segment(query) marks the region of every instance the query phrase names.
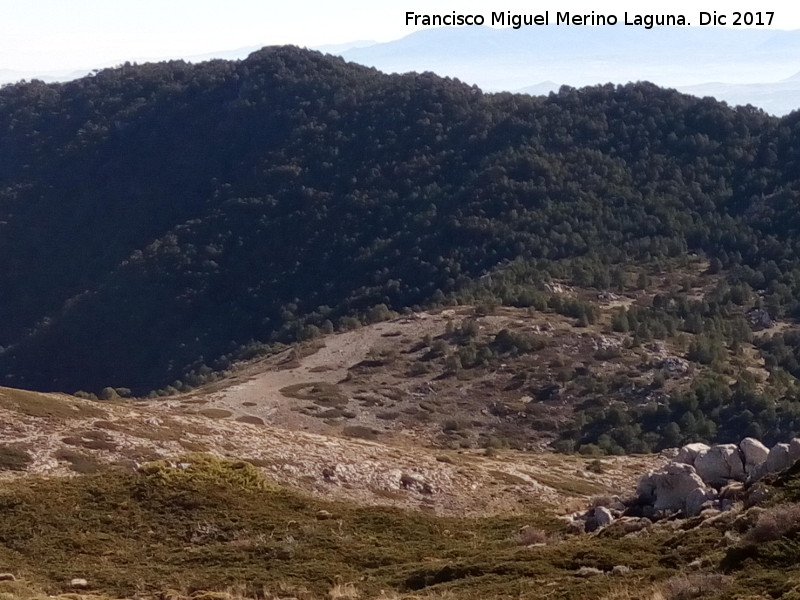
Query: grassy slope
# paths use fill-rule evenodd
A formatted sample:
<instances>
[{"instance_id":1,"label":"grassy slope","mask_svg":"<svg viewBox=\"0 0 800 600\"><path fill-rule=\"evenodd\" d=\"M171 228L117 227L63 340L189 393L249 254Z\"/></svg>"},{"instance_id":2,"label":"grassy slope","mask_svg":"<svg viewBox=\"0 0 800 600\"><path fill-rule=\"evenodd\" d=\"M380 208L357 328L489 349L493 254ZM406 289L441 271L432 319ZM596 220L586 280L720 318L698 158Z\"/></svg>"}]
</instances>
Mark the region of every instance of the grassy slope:
<instances>
[{"instance_id":1,"label":"grassy slope","mask_svg":"<svg viewBox=\"0 0 800 600\"><path fill-rule=\"evenodd\" d=\"M521 547L515 537L520 525L533 525L556 533L560 525L543 511L513 518L456 519L390 509L359 507L315 501L267 484L250 465L196 457L200 462L188 469L154 468L145 473L110 472L64 480L18 479L0 492L0 565L50 593L64 591L65 582L74 577L87 577L94 591L115 597L157 593L173 588L188 594L200 590L218 591L244 585L251 595L263 594L263 590L306 590L297 597L325 597L336 582L353 583L363 598L380 598L382 591L426 596L449 593L455 598L601 598L629 590L640 590L685 571L689 562L704 556L712 569L724 559L723 532L712 527L673 531L666 529L640 537L589 536L567 537L540 547ZM751 553L731 567L737 578L719 598L740 598L770 589L773 597L793 597L788 593L799 574L796 556L797 539L787 538L763 546L765 554ZM608 571L618 563L634 568L629 575L580 578L575 571L584 565Z\"/></svg>"},{"instance_id":2,"label":"grassy slope","mask_svg":"<svg viewBox=\"0 0 800 600\"><path fill-rule=\"evenodd\" d=\"M564 592L584 583L569 575L581 564L609 568L623 560L643 569L638 576L656 577L664 574L655 563L651 541L626 540L622 554L610 553L605 544L590 540L544 548L521 548L515 540L516 531L525 524L556 530L557 522L542 512L514 518L461 519L432 517L421 513L316 502L260 483L259 475L247 465L209 460L202 468L185 470L167 469L148 474L113 472L64 480L20 480L8 486L0 496L0 564L53 592L72 577L87 577L100 592L122 595L175 588L217 590L244 583L255 589L276 589L279 584L304 587L322 596L337 579L355 583L368 596L389 589L413 591L437 584L463 591L469 597L484 597L488 593L514 593L538 578L565 580ZM319 510L328 510L332 518L318 519Z\"/></svg>"}]
</instances>

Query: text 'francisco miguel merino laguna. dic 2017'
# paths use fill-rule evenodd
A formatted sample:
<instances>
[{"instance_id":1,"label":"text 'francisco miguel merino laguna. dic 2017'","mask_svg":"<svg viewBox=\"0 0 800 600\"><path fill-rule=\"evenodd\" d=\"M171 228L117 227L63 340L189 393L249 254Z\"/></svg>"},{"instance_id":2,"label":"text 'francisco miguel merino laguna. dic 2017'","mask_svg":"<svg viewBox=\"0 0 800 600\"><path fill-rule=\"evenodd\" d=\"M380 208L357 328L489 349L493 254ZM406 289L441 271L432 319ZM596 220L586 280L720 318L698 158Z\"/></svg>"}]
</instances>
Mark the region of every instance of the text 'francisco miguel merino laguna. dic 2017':
<instances>
[{"instance_id":1,"label":"text 'francisco miguel merino laguna. dic 2017'","mask_svg":"<svg viewBox=\"0 0 800 600\"><path fill-rule=\"evenodd\" d=\"M479 26L483 25L502 26L509 26L516 29L526 26L566 25L581 26L609 26L622 25L639 26L650 29L656 26L676 26L691 25L684 14L634 14L626 12L621 20L616 14L583 13L579 14L566 11L564 12L556 11L552 16L549 10L539 14L516 14L509 11L501 12L492 12L489 18L479 14L459 14L455 12L448 14L421 14L409 11L405 13L405 25L424 26Z\"/></svg>"}]
</instances>

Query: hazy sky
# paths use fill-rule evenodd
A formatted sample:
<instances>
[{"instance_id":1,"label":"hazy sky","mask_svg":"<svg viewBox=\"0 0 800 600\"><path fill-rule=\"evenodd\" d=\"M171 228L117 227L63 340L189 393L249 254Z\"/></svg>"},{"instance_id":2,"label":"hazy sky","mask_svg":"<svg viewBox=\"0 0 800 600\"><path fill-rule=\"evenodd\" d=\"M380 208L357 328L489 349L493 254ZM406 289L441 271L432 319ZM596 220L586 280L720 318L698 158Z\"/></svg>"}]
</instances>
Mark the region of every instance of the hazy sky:
<instances>
[{"instance_id":1,"label":"hazy sky","mask_svg":"<svg viewBox=\"0 0 800 600\"><path fill-rule=\"evenodd\" d=\"M38 71L83 68L151 58L183 57L250 46L292 43L303 47L363 40L389 41L410 33L415 29L404 24L404 11L479 13L488 14L493 10L509 10L526 13L561 10L580 12L593 10L621 15L626 10L637 12L682 12L693 15L699 10L727 12L763 8L749 0L680 0L648 2L644 10L641 0L609 0L605 5L593 0L425 0L390 1L370 0L156 0L0 0L0 69ZM784 10L765 6L764 10L776 10L773 26L782 29L800 29L800 7Z\"/></svg>"}]
</instances>

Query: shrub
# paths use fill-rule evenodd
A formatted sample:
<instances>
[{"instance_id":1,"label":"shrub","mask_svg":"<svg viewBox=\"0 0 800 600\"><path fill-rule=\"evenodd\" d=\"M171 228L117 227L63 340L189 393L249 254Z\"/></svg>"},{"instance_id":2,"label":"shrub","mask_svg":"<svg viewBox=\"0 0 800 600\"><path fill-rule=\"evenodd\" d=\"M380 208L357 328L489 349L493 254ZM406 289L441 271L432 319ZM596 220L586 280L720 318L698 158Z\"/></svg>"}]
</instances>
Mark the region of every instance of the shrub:
<instances>
[{"instance_id":1,"label":"shrub","mask_svg":"<svg viewBox=\"0 0 800 600\"><path fill-rule=\"evenodd\" d=\"M225 460L206 454L188 454L178 459L177 465L163 460L144 464L139 471L150 481L157 484L177 489L205 490L213 486L220 487L233 487L237 489L256 490L266 489L268 485L258 468L249 462Z\"/></svg>"},{"instance_id":2,"label":"shrub","mask_svg":"<svg viewBox=\"0 0 800 600\"><path fill-rule=\"evenodd\" d=\"M549 537L547 533L544 530L526 525L520 528L517 534L517 544L524 546L528 546L536 544L543 544L547 542Z\"/></svg>"},{"instance_id":3,"label":"shrub","mask_svg":"<svg viewBox=\"0 0 800 600\"><path fill-rule=\"evenodd\" d=\"M714 596L723 590L730 584L731 578L722 574L706 573L697 573L689 575L680 575L672 577L664 583L661 590L664 600L689 600L706 598Z\"/></svg>"},{"instance_id":4,"label":"shrub","mask_svg":"<svg viewBox=\"0 0 800 600\"><path fill-rule=\"evenodd\" d=\"M755 525L747 534L745 538L747 542L755 544L762 543L779 539L794 530L800 528L800 503L793 503L791 504L783 504L769 508L759 516L758 520Z\"/></svg>"},{"instance_id":5,"label":"shrub","mask_svg":"<svg viewBox=\"0 0 800 600\"><path fill-rule=\"evenodd\" d=\"M111 387L106 387L101 390L99 397L100 399L106 401L110 401L119 399L119 395L115 389Z\"/></svg>"},{"instance_id":6,"label":"shrub","mask_svg":"<svg viewBox=\"0 0 800 600\"><path fill-rule=\"evenodd\" d=\"M10 446L0 446L0 470L24 471L32 461L30 454L26 451L16 447Z\"/></svg>"},{"instance_id":7,"label":"shrub","mask_svg":"<svg viewBox=\"0 0 800 600\"><path fill-rule=\"evenodd\" d=\"M72 471L83 474L90 474L98 472L102 464L91 455L68 448L61 448L54 453L54 457L60 461L68 462Z\"/></svg>"},{"instance_id":8,"label":"shrub","mask_svg":"<svg viewBox=\"0 0 800 600\"><path fill-rule=\"evenodd\" d=\"M111 451L115 451L117 447L110 435L104 431L100 430L88 430L72 436L68 436L62 439L63 442L69 445L82 447L87 449Z\"/></svg>"},{"instance_id":9,"label":"shrub","mask_svg":"<svg viewBox=\"0 0 800 600\"><path fill-rule=\"evenodd\" d=\"M598 459L591 460L586 466L586 470L587 470L593 473L600 474L604 473L606 471L606 467L604 463Z\"/></svg>"}]
</instances>

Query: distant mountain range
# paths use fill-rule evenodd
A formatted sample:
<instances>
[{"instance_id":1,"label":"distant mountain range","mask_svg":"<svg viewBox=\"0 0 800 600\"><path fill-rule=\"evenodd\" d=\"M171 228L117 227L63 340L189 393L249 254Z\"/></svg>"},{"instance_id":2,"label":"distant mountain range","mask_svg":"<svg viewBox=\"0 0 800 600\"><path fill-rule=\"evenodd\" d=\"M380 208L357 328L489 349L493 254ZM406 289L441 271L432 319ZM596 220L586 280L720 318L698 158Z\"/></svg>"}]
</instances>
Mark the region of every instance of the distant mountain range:
<instances>
[{"instance_id":1,"label":"distant mountain range","mask_svg":"<svg viewBox=\"0 0 800 600\"><path fill-rule=\"evenodd\" d=\"M800 80L796 58L800 52L800 31L691 27L663 27L648 30L636 27L593 27L548 26L513 29L495 29L487 27L436 28L415 32L398 40L382 43L362 40L349 43L321 46L315 49L390 73L430 71L477 85L486 91L509 91L539 95L557 90L561 85L582 86L613 82L648 81L698 96L711 96L734 105L752 104L776 115L785 115L800 106ZM89 73L92 67L54 72L25 72L0 69L0 84L34 78L47 82L68 81ZM237 60L246 58L257 47L243 47L237 49L180 57L190 62L199 62L217 58ZM136 59L141 63L152 59Z\"/></svg>"},{"instance_id":2,"label":"distant mountain range","mask_svg":"<svg viewBox=\"0 0 800 600\"><path fill-rule=\"evenodd\" d=\"M795 58L800 50L800 31L686 27L667 27L648 30L632 27L585 27L549 26L514 30L483 27L441 28L419 31L392 42L345 50L339 53L347 60L374 67L386 72L431 71L443 76L455 77L488 91L515 91L534 94L549 93L563 84L576 86L646 80L698 96L712 96L733 104L753 104L779 116L800 106L800 80L792 76L798 68Z\"/></svg>"},{"instance_id":3,"label":"distant mountain range","mask_svg":"<svg viewBox=\"0 0 800 600\"><path fill-rule=\"evenodd\" d=\"M677 90L697 96L710 96L727 102L733 105L740 105L751 104L759 107L772 114L783 115L800 108L800 72L787 79L773 83L751 84L741 84L711 83L689 86L679 86Z\"/></svg>"}]
</instances>

